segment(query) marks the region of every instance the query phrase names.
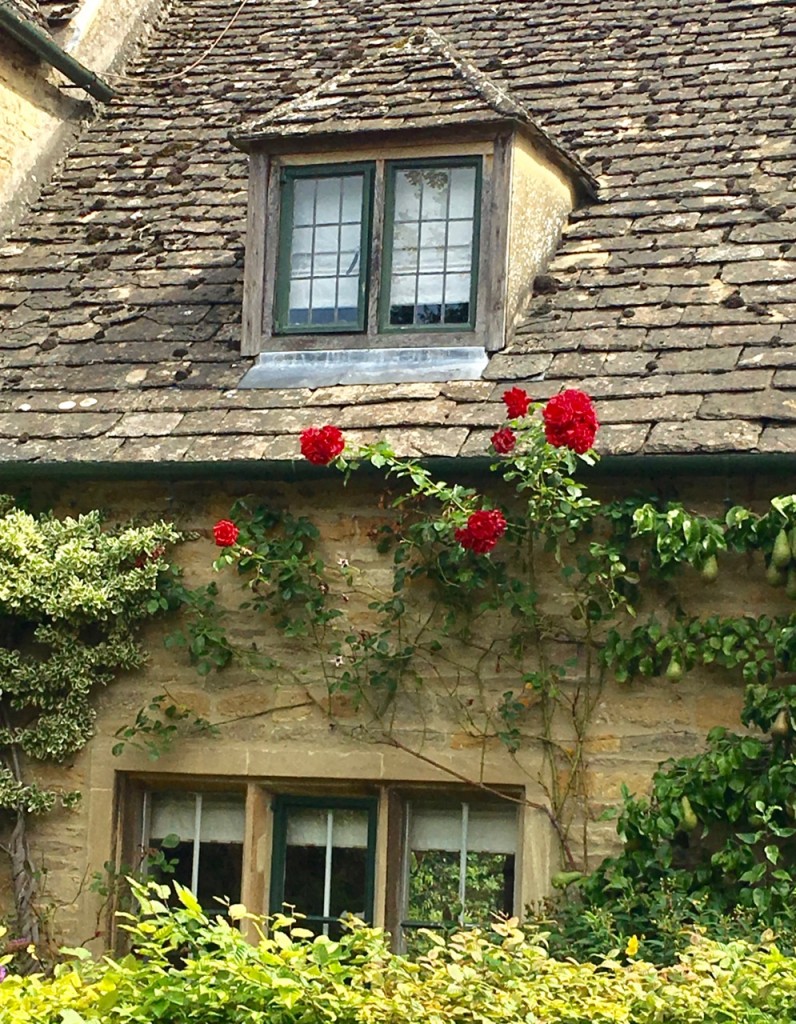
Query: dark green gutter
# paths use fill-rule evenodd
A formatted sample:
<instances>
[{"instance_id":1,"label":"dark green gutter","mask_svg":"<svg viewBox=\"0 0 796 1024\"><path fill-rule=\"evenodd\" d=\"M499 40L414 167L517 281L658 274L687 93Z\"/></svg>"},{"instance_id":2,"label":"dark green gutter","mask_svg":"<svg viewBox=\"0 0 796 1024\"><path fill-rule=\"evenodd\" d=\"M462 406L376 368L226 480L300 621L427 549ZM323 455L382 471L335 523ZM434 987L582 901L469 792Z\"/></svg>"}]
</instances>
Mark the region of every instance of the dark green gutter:
<instances>
[{"instance_id":1,"label":"dark green gutter","mask_svg":"<svg viewBox=\"0 0 796 1024\"><path fill-rule=\"evenodd\" d=\"M0 481L46 479L159 480L178 482L184 480L238 478L285 481L320 480L331 475L329 468L313 466L300 457L295 460L281 460L193 462L189 461L137 462L0 462ZM593 468L583 466L582 475L593 478L642 477L701 476L706 477L766 474L773 476L793 476L796 485L796 453L727 453L709 455L606 456ZM435 473L454 479L485 472L495 460L489 457L459 458L448 457L419 460ZM363 466L362 473L376 476L382 472Z\"/></svg>"},{"instance_id":2,"label":"dark green gutter","mask_svg":"<svg viewBox=\"0 0 796 1024\"><path fill-rule=\"evenodd\" d=\"M21 44L61 72L76 85L84 89L93 97L103 102L109 102L117 94L105 82L58 46L49 36L25 18L14 13L4 4L0 3L0 28L4 30Z\"/></svg>"}]
</instances>

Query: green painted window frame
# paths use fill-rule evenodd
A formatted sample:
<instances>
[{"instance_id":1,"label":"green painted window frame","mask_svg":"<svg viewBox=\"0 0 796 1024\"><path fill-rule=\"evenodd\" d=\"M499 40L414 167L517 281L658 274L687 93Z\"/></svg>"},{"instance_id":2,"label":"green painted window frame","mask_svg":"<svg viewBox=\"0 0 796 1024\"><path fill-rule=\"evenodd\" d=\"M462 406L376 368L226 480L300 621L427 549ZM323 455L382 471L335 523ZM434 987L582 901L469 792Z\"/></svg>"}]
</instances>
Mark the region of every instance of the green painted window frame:
<instances>
[{"instance_id":1,"label":"green painted window frame","mask_svg":"<svg viewBox=\"0 0 796 1024\"><path fill-rule=\"evenodd\" d=\"M363 332L367 329L368 302L371 262L373 202L375 167L373 162L296 165L283 166L280 171L280 215L274 303L274 329L276 334L285 335L295 334L354 333ZM360 267L358 289L357 322L344 324L290 325L289 320L289 304L292 231L293 227L294 192L293 183L302 178L353 176L362 174L363 178L362 214L360 240Z\"/></svg>"},{"instance_id":2,"label":"green painted window frame","mask_svg":"<svg viewBox=\"0 0 796 1024\"><path fill-rule=\"evenodd\" d=\"M282 912L284 901L288 815L291 808L365 810L368 814L368 832L366 852L365 900L365 923L372 924L374 909L378 800L375 796L354 798L277 795L273 803L273 832L270 893L269 905L271 914ZM320 925L336 923L340 918L306 914L306 921ZM295 908L302 913L301 908Z\"/></svg>"},{"instance_id":3,"label":"green painted window frame","mask_svg":"<svg viewBox=\"0 0 796 1024\"><path fill-rule=\"evenodd\" d=\"M383 255L379 289L378 330L380 334L455 333L475 330L477 317L477 297L480 266L479 266L483 164L483 156L425 158L386 161L384 172L384 223L382 237L382 251ZM395 181L396 171L409 168L425 169L436 167L474 167L476 171L472 252L472 266L469 307L470 315L467 322L451 324L395 325L389 323L389 297L393 252Z\"/></svg>"}]
</instances>

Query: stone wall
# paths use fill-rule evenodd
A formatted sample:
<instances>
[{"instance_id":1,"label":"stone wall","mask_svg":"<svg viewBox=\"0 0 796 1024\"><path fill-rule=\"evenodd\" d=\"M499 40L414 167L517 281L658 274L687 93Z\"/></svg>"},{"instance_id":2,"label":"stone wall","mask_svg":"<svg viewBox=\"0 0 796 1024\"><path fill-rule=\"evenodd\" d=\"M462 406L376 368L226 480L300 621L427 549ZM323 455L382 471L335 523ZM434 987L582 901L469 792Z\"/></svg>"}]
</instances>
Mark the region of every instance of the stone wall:
<instances>
[{"instance_id":1,"label":"stone wall","mask_svg":"<svg viewBox=\"0 0 796 1024\"><path fill-rule=\"evenodd\" d=\"M79 131L82 123L93 116L92 100L82 90L74 88L64 76L0 30L0 221L0 236L17 221L25 207L33 200ZM118 71L160 6L161 0L85 0L81 9L57 35L56 43L87 68L100 76ZM109 84L123 91L124 82L114 78Z\"/></svg>"},{"instance_id":2,"label":"stone wall","mask_svg":"<svg viewBox=\"0 0 796 1024\"><path fill-rule=\"evenodd\" d=\"M46 772L47 780L86 794L79 808L44 817L35 827L35 856L44 873L44 900L55 906L55 929L72 942L82 942L105 927L100 898L89 890L91 876L125 847L124 820L117 817L120 779L164 780L189 777L250 783L249 795L289 788L294 783L340 788L359 779L375 789L389 784L450 786L467 780L520 793L524 806L520 899L523 905L544 895L558 860L547 817L535 805L547 802L538 778L543 769L538 721L532 709L523 725L525 740L515 757L497 740L482 741L452 710L443 684L458 683L460 701L471 692L475 720L482 700L488 702L519 683L501 670L500 658L481 658L476 672L475 655L462 647L459 657L472 660L455 680L445 668L416 693L399 696L390 713L400 747L391 746L344 695L328 700L322 666L309 644L268 640L268 651L281 654L286 673L266 676L237 667L201 678L187 665L184 652L164 649L161 629L152 627L147 640L152 655L146 670L126 677L98 695L97 735L84 753L62 769ZM228 515L233 498L254 492L262 501L309 515L322 530L322 553L329 564L343 558L372 585L387 581L384 564L369 535L389 517L368 481L356 477L346 488L331 470L329 478L285 482L256 480L34 484L34 504L67 515L99 506L113 519L167 517L195 534L177 552L190 583L208 579L216 552L211 533L212 523ZM595 716L587 746L590 825L589 850L592 861L614 848L613 824L597 820L602 809L617 803L622 783L643 792L656 765L665 758L700 751L707 731L716 724L736 725L742 697L741 681L718 671L688 673L678 684L659 678L624 686L608 683ZM130 747L120 758L110 755L117 729L130 723L140 707L162 691L219 724L219 736L184 739L157 761ZM717 582L708 588L694 571L684 575L684 597L691 607L718 614L739 614L786 599L765 584L762 566L727 557ZM676 482L658 479L657 486L707 509L716 507L715 496L759 502L783 489L780 481L706 479ZM257 910L265 909L269 853L268 807L264 803L247 840L251 880L244 885L244 899ZM264 640L269 624L236 617L232 624L240 639ZM220 576L222 601L234 608L240 596L233 572ZM602 479L596 486L609 497L649 482ZM552 608L559 596L552 581L545 596ZM558 725L556 739L568 743L566 723Z\"/></svg>"}]
</instances>

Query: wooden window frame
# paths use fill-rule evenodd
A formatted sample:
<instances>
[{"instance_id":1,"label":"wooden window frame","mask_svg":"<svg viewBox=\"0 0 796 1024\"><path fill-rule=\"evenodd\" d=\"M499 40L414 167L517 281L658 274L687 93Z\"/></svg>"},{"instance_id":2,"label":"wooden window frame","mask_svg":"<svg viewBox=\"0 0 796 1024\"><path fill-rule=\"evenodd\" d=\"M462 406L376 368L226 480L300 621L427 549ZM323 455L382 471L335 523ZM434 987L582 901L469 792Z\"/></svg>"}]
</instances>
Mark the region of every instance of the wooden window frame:
<instances>
[{"instance_id":1,"label":"wooden window frame","mask_svg":"<svg viewBox=\"0 0 796 1024\"><path fill-rule=\"evenodd\" d=\"M384 160L382 187L384 191L381 272L379 279L379 297L377 313L378 332L383 335L444 334L475 332L478 324L478 283L480 275L480 234L482 210L483 170L484 161L483 156L456 156L392 160ZM395 179L397 171L411 168L430 169L436 167L474 167L476 171L470 290L469 302L470 316L466 323L457 324L415 325L394 325L389 322L389 293L393 254Z\"/></svg>"},{"instance_id":2,"label":"wooden window frame","mask_svg":"<svg viewBox=\"0 0 796 1024\"><path fill-rule=\"evenodd\" d=\"M409 843L412 806L439 802L439 794L435 795L433 790L421 790L404 798L401 813L401 831L400 896L397 907L397 915L392 930L396 947L401 950L405 949L406 933L420 929L443 930L448 926L440 922L407 918L411 850ZM469 821L470 811L484 805L484 798L469 794L447 794L451 806L460 807L461 845L459 850L458 881L458 890L460 909L456 928L488 927L489 921L468 920L466 887L467 857L471 850L469 843ZM516 910L521 841L519 816L515 806L514 823L515 844L514 857L514 883L511 901L513 914Z\"/></svg>"},{"instance_id":3,"label":"wooden window frame","mask_svg":"<svg viewBox=\"0 0 796 1024\"><path fill-rule=\"evenodd\" d=\"M468 138L438 146L418 145L416 156L411 146L385 147L381 156L353 148L350 161L339 153L318 151L303 157L295 153L271 154L255 147L251 149L242 326L242 354L252 356L267 352L367 349L381 348L473 347L490 352L500 350L505 343L506 291L511 173L511 132L477 139ZM421 166L424 162L442 164L478 162L480 195L476 213L478 239L474 245L473 286L475 318L473 326L459 325L396 325L381 330L379 300L384 274L383 247L387 170L390 165ZM276 329L282 315L278 311L277 280L283 248L282 179L284 169L301 167L304 174L344 164L353 165L370 164L374 169L372 202L369 211L369 273L366 295L366 318L362 331L340 331L333 327L326 329Z\"/></svg>"}]
</instances>

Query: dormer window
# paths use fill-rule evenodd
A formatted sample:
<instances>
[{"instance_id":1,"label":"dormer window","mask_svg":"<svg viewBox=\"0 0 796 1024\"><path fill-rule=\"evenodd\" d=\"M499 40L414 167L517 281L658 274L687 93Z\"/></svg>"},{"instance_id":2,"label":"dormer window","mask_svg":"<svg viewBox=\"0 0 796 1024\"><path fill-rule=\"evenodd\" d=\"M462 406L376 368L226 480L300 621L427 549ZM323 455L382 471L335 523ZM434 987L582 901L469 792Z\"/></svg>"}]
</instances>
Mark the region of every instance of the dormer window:
<instances>
[{"instance_id":1,"label":"dormer window","mask_svg":"<svg viewBox=\"0 0 796 1024\"><path fill-rule=\"evenodd\" d=\"M554 252L567 217L579 197L593 189L593 179L535 125L527 111L461 57L435 32L424 29L238 131L233 140L251 154L242 352L260 357L240 384L245 387L286 387L349 383L480 378L491 353L502 348L531 293L534 278Z\"/></svg>"}]
</instances>

